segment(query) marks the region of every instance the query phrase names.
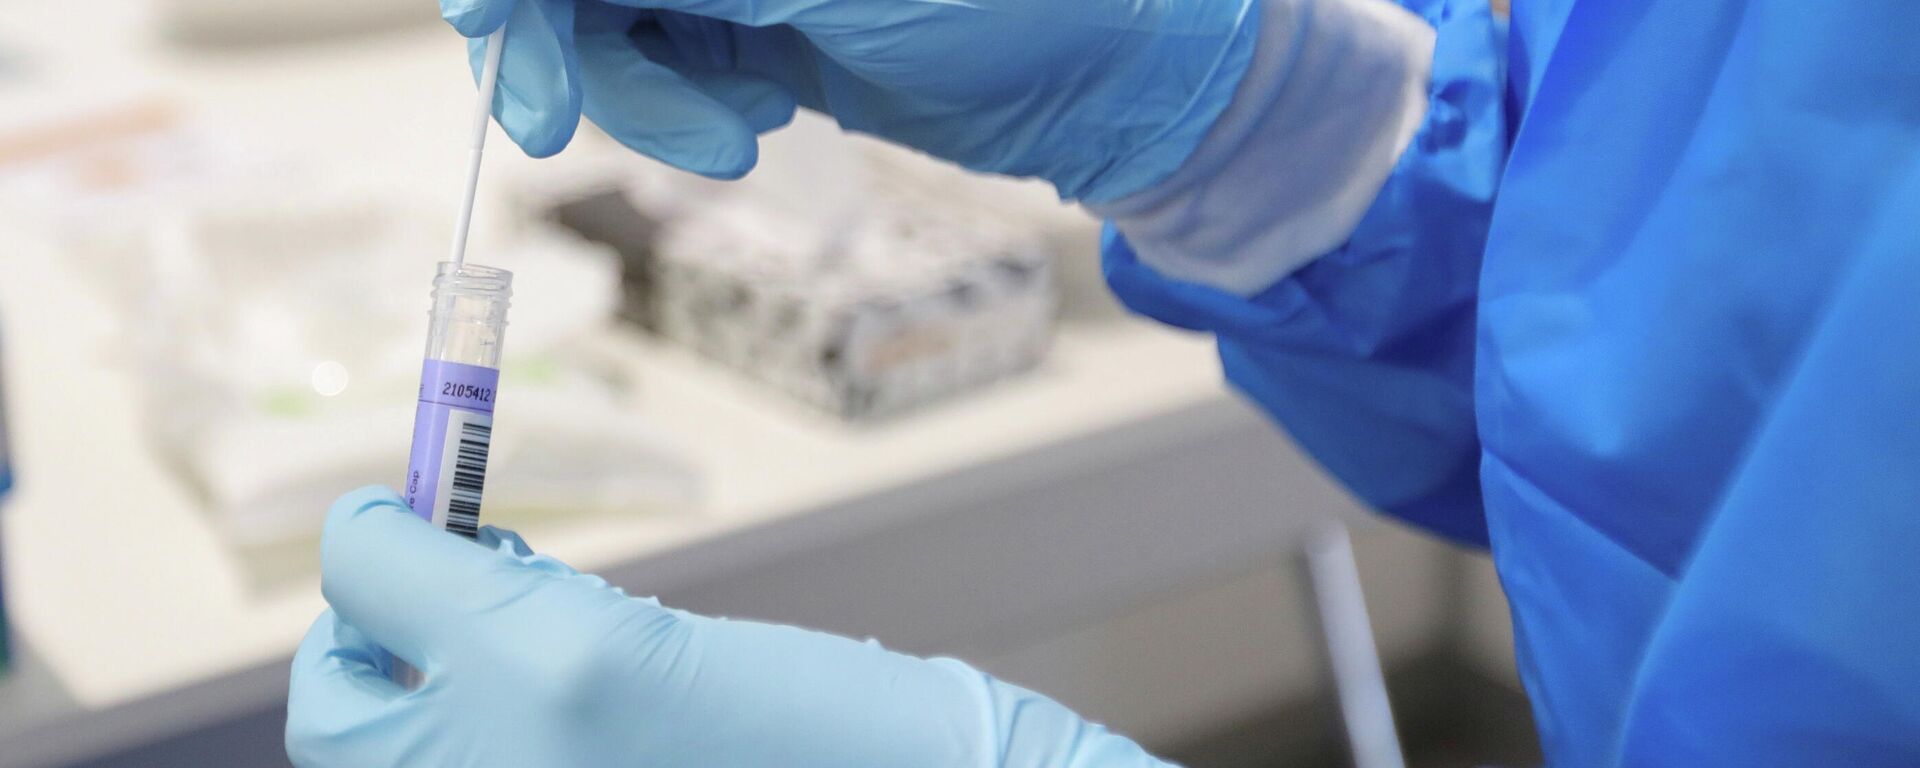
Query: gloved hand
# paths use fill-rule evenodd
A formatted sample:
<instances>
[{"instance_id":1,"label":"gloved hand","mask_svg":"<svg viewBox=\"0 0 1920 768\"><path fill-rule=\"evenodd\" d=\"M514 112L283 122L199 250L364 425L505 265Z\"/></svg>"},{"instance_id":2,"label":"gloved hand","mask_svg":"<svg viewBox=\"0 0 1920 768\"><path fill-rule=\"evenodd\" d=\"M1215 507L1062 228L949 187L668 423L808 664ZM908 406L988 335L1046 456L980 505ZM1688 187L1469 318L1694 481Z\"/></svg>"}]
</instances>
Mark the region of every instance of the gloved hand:
<instances>
[{"instance_id":1,"label":"gloved hand","mask_svg":"<svg viewBox=\"0 0 1920 768\"><path fill-rule=\"evenodd\" d=\"M846 129L873 134L979 170L1047 179L1065 198L1097 203L1118 199L1166 177L1188 156L1231 98L1252 54L1257 4L1247 0L661 0L441 0L443 14L461 34L477 39L507 24L496 117L527 153L542 157L564 148L582 112L619 142L681 168L715 177L738 177L757 160L757 134L787 123L796 104L833 116ZM470 45L477 68L482 45Z\"/></svg>"},{"instance_id":2,"label":"gloved hand","mask_svg":"<svg viewBox=\"0 0 1920 768\"><path fill-rule=\"evenodd\" d=\"M705 618L665 608L532 552L516 535L487 527L476 544L439 531L412 515L393 491L369 487L343 496L329 513L322 543L323 591L332 607L313 626L293 661L286 738L288 754L298 766L494 766L809 767L948 766L1102 767L1156 765L1139 747L1031 692L992 679L954 660L920 660L847 639L788 627ZM386 648L425 673L426 684L410 693L392 682Z\"/></svg>"}]
</instances>

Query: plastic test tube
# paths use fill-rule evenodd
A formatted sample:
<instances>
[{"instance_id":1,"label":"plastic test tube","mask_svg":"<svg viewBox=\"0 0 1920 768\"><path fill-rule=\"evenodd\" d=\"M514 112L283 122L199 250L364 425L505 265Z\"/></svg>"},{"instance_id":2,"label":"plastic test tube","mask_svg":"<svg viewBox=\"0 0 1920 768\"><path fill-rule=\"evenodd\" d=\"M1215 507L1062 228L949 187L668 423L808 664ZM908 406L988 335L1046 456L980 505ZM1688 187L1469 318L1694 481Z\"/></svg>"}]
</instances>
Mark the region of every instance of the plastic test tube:
<instances>
[{"instance_id":1,"label":"plastic test tube","mask_svg":"<svg viewBox=\"0 0 1920 768\"><path fill-rule=\"evenodd\" d=\"M503 338L511 291L511 273L497 268L441 262L434 280L429 332L422 373L408 473L404 485L404 495L411 511L437 526L472 539L477 534L487 458L489 454Z\"/></svg>"}]
</instances>

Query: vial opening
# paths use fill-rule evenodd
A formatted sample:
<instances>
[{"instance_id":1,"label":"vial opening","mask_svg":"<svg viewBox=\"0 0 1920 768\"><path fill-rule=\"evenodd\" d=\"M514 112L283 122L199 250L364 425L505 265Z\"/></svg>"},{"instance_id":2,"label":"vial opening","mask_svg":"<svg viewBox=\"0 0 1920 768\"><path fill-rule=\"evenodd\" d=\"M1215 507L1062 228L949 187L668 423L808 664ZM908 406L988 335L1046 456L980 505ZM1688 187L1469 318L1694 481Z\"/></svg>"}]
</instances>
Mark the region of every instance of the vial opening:
<instances>
[{"instance_id":1,"label":"vial opening","mask_svg":"<svg viewBox=\"0 0 1920 768\"><path fill-rule=\"evenodd\" d=\"M426 352L427 358L494 368L498 368L511 293L511 273L505 270L474 264L456 265L450 262L441 262L433 282L429 336Z\"/></svg>"},{"instance_id":2,"label":"vial opening","mask_svg":"<svg viewBox=\"0 0 1920 768\"><path fill-rule=\"evenodd\" d=\"M477 264L456 264L452 262L439 262L433 284L436 295L444 291L480 296L498 294L503 300L510 296L512 273L506 270Z\"/></svg>"}]
</instances>

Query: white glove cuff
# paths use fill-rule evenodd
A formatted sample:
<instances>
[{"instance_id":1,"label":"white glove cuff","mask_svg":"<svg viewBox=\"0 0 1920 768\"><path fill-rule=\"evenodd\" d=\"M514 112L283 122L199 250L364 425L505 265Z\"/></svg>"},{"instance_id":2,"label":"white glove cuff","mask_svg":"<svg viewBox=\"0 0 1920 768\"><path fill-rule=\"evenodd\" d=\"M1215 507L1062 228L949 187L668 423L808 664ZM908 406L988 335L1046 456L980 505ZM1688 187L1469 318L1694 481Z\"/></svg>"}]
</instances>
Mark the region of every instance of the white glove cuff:
<instances>
[{"instance_id":1,"label":"white glove cuff","mask_svg":"<svg viewBox=\"0 0 1920 768\"><path fill-rule=\"evenodd\" d=\"M1172 177L1141 193L1088 210L1114 221L1144 263L1167 277L1211 285L1243 296L1258 293L1301 266L1339 246L1351 235L1424 118L1434 30L1418 17L1384 0L1264 0L1255 55L1232 101L1193 154Z\"/></svg>"}]
</instances>

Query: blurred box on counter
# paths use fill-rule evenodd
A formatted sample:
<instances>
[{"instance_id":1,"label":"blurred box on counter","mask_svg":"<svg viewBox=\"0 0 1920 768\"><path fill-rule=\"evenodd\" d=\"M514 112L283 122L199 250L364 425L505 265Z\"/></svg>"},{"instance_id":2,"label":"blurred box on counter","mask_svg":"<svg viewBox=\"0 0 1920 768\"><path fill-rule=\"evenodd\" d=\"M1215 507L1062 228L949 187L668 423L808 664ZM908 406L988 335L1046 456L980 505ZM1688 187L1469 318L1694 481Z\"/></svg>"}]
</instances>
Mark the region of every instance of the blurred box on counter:
<instances>
[{"instance_id":1,"label":"blurred box on counter","mask_svg":"<svg viewBox=\"0 0 1920 768\"><path fill-rule=\"evenodd\" d=\"M553 222L574 232L589 241L607 246L620 256L621 301L619 310L620 318L651 330L657 328L653 312L655 246L661 230L661 222L654 216L643 212L631 204L626 193L615 185L603 184L577 191L551 206L547 214Z\"/></svg>"},{"instance_id":2,"label":"blurred box on counter","mask_svg":"<svg viewBox=\"0 0 1920 768\"><path fill-rule=\"evenodd\" d=\"M877 418L902 411L1029 369L1043 359L1051 338L1055 308L1052 260L1036 240L984 216L949 210L936 213L879 205L835 226L804 225L762 209L722 204L666 225L657 253L654 313L660 334L807 402L849 419Z\"/></svg>"},{"instance_id":3,"label":"blurred box on counter","mask_svg":"<svg viewBox=\"0 0 1920 768\"><path fill-rule=\"evenodd\" d=\"M591 134L522 189L526 209L547 211L546 218L620 253L622 261L622 318L848 421L880 419L1029 370L1045 357L1059 309L1055 243L1041 222L969 200L951 189L957 170L911 174L847 148L844 136L802 123L781 137L788 145L763 154L762 166L744 181L724 185L622 163L623 149L595 155Z\"/></svg>"}]
</instances>

